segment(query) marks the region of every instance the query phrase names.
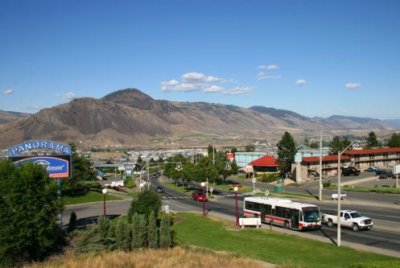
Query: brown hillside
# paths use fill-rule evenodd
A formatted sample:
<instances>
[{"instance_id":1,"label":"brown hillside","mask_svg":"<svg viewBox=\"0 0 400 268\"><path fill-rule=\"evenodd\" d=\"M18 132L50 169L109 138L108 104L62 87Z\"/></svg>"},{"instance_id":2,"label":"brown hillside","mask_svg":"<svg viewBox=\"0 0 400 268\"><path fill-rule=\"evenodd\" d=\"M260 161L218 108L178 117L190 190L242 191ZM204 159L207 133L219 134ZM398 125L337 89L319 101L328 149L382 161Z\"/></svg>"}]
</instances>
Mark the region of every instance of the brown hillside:
<instances>
[{"instance_id":1,"label":"brown hillside","mask_svg":"<svg viewBox=\"0 0 400 268\"><path fill-rule=\"evenodd\" d=\"M203 146L213 142L220 144L245 144L255 139L267 140L272 142L281 137L284 131L288 131L293 135L298 137L316 135L322 127L326 134L346 134L350 132L357 134L365 134L371 131L392 129L388 124L380 120L349 118L332 118L331 120L318 118L311 119L289 111L263 107L242 108L237 106L198 102L172 102L164 100L156 100L136 89L126 89L111 93L101 99L85 98L76 99L68 103L43 110L23 120L9 123L0 127L0 143L1 149L28 139L49 139L61 142L70 142L87 147L138 147L161 146Z\"/></svg>"}]
</instances>

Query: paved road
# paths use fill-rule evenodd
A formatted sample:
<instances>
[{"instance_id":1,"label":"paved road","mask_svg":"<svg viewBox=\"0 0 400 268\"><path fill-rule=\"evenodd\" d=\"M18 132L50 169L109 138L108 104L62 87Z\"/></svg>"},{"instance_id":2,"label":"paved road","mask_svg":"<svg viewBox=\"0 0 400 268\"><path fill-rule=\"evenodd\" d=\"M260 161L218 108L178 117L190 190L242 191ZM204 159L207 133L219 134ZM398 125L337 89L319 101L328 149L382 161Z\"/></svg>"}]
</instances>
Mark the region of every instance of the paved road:
<instances>
[{"instance_id":1,"label":"paved road","mask_svg":"<svg viewBox=\"0 0 400 268\"><path fill-rule=\"evenodd\" d=\"M342 245L389 255L393 256L400 257L400 231L399 227L400 217L400 212L399 205L391 198L380 200L383 195L372 195L368 193L358 193L361 198L352 198L342 201L342 208L346 208L358 210L369 216L374 220L375 224L373 229L369 231L361 231L356 233L350 230L342 228ZM186 195L167 189L163 196L163 204L168 205L171 210L178 211L197 211L200 215L202 212L202 204L194 201ZM216 215L221 217L225 217L234 221L235 213L235 201L232 195L222 195L207 203L207 210L210 215ZM74 210L77 215L78 219L87 219L85 223L89 223L103 213L103 202L87 204L68 206L64 212L64 222L67 222L70 214ZM337 235L336 228L331 228L324 226L320 231L310 232L302 232L290 231L277 227L272 227L275 230L287 232L331 243L335 243ZM127 215L131 200L123 200L121 201L107 202L107 214L114 215ZM322 203L317 200L308 202L315 203L319 205L322 211L335 209L337 205L336 201L327 200L327 197ZM286 191L296 189L300 192L305 192L305 188L297 187L286 187ZM242 208L242 201L243 197L239 197L239 208ZM157 186L157 181L153 181L153 186Z\"/></svg>"}]
</instances>

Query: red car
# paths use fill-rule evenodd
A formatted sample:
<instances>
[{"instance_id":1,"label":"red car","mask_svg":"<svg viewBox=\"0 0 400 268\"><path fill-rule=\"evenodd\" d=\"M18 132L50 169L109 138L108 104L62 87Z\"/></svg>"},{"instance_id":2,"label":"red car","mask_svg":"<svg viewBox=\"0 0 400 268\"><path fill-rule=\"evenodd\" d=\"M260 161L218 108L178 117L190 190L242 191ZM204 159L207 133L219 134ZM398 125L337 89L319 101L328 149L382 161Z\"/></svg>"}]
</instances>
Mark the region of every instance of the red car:
<instances>
[{"instance_id":1,"label":"red car","mask_svg":"<svg viewBox=\"0 0 400 268\"><path fill-rule=\"evenodd\" d=\"M192 196L193 200L202 202L206 202L207 200L207 196L205 192L201 190L197 190L192 193Z\"/></svg>"}]
</instances>

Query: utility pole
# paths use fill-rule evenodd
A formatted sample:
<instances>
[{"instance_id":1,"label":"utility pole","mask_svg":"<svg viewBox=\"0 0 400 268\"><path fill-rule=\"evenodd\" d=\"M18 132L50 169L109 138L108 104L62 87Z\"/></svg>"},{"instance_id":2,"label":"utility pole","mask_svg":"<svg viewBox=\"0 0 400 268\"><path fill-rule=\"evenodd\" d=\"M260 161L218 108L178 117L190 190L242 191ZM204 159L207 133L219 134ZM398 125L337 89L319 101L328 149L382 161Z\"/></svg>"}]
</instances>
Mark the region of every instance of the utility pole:
<instances>
[{"instance_id":1,"label":"utility pole","mask_svg":"<svg viewBox=\"0 0 400 268\"><path fill-rule=\"evenodd\" d=\"M319 166L319 201L322 201L322 186L323 188L322 181L322 128L320 131L320 149Z\"/></svg>"}]
</instances>

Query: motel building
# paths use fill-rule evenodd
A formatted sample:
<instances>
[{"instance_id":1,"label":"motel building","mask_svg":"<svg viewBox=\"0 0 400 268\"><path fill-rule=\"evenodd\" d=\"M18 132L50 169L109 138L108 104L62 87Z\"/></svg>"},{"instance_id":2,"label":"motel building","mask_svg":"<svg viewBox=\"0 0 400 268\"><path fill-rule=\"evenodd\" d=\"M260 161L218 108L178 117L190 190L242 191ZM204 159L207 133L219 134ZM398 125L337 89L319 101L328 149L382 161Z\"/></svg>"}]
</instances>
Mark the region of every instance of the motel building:
<instances>
[{"instance_id":1,"label":"motel building","mask_svg":"<svg viewBox=\"0 0 400 268\"><path fill-rule=\"evenodd\" d=\"M348 150L343 153L340 158L342 167L349 166L353 166L362 171L372 166L385 169L390 169L397 164L400 164L400 147L393 148L386 148L366 149ZM309 157L302 157L301 161L292 165L293 174L296 174L296 181L299 182L308 178L319 176L320 164L320 156L313 156ZM327 155L322 157L322 173L323 177L336 176L338 168L338 155Z\"/></svg>"}]
</instances>

